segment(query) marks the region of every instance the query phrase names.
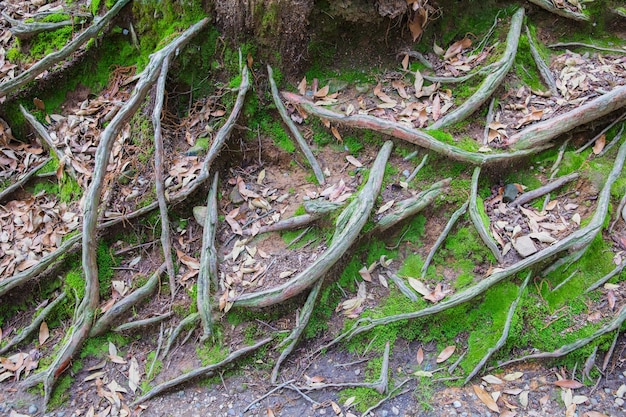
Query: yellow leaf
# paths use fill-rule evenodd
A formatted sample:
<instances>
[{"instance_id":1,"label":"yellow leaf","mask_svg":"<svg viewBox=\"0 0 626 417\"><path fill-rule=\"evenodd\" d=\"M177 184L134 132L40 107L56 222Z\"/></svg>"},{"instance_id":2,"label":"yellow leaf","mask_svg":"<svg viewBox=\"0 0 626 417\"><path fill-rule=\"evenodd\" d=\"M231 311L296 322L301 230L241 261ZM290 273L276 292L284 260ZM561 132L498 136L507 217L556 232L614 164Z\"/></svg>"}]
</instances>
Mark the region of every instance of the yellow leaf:
<instances>
[{"instance_id":1,"label":"yellow leaf","mask_svg":"<svg viewBox=\"0 0 626 417\"><path fill-rule=\"evenodd\" d=\"M409 59L409 55L407 54L406 53L402 61L402 67L405 71L406 70L408 69Z\"/></svg>"},{"instance_id":2,"label":"yellow leaf","mask_svg":"<svg viewBox=\"0 0 626 417\"><path fill-rule=\"evenodd\" d=\"M342 136L341 135L338 130L335 126L332 126L331 129L331 131L333 135L339 142L343 142Z\"/></svg>"}]
</instances>

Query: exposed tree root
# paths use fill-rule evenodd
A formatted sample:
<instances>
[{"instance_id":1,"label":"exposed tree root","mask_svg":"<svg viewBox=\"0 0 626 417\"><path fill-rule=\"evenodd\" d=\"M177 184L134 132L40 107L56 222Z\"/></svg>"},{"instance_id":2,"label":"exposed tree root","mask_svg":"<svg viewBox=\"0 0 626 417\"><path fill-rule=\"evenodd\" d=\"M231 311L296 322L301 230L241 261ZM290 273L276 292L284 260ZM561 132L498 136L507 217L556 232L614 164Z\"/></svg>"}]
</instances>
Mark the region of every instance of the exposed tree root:
<instances>
[{"instance_id":1,"label":"exposed tree root","mask_svg":"<svg viewBox=\"0 0 626 417\"><path fill-rule=\"evenodd\" d=\"M435 254L438 249L447 237L450 231L454 226L459 218L465 213L469 205L469 201L467 201L458 209L453 213L450 219L432 247L421 269L421 278L424 278L431 261Z\"/></svg>"},{"instance_id":2,"label":"exposed tree root","mask_svg":"<svg viewBox=\"0 0 626 417\"><path fill-rule=\"evenodd\" d=\"M457 108L427 127L426 130L441 129L462 121L481 107L491 96L502 82L512 66L516 55L524 16L524 9L520 8L512 17L509 31L507 37L506 44L506 48L501 59L497 63L494 70L490 71L474 94L465 101Z\"/></svg>"},{"instance_id":3,"label":"exposed tree root","mask_svg":"<svg viewBox=\"0 0 626 417\"><path fill-rule=\"evenodd\" d=\"M210 289L211 283L217 288L218 277L217 256L217 251L215 245L215 239L218 223L218 206L217 202L218 188L218 174L216 171L207 198L207 210L203 230L202 243L199 274L197 280L197 302L198 312L200 316L203 330L200 340L203 341L211 336L213 323L212 323L211 300Z\"/></svg>"},{"instance_id":4,"label":"exposed tree root","mask_svg":"<svg viewBox=\"0 0 626 417\"><path fill-rule=\"evenodd\" d=\"M166 268L165 263L163 263L144 285L117 302L96 321L90 331L89 337L96 337L106 333L121 316L128 311L139 304L143 300L155 292L159 281L159 278Z\"/></svg>"},{"instance_id":5,"label":"exposed tree root","mask_svg":"<svg viewBox=\"0 0 626 417\"><path fill-rule=\"evenodd\" d=\"M241 410L240 416L243 416L253 405L258 403L271 395L275 392L279 391L283 389L287 386L293 383L296 380L291 380L287 381L275 387L260 397L251 402L242 412Z\"/></svg>"},{"instance_id":6,"label":"exposed tree root","mask_svg":"<svg viewBox=\"0 0 626 417\"><path fill-rule=\"evenodd\" d=\"M74 22L72 19L60 22L27 22L15 19L14 19L6 13L2 11L2 15L11 26L10 30L12 34L21 40L24 40L32 37L39 33L50 31L53 31L66 26L73 26ZM91 15L83 15L87 17Z\"/></svg>"},{"instance_id":7,"label":"exposed tree root","mask_svg":"<svg viewBox=\"0 0 626 417\"><path fill-rule=\"evenodd\" d=\"M164 58L156 86L155 103L152 115L152 121L154 133L155 153L154 157L155 185L157 198L161 219L161 243L169 280L170 287L171 299L174 300L177 288L175 278L175 274L172 256L172 250L170 232L170 227L167 204L165 196L165 190L163 170L164 170L164 150L161 123L162 111L165 93L165 87L168 69L169 69L169 57Z\"/></svg>"},{"instance_id":8,"label":"exposed tree root","mask_svg":"<svg viewBox=\"0 0 626 417\"><path fill-rule=\"evenodd\" d=\"M271 376L271 383L276 383L281 364L294 349L298 342L302 333L308 324L309 320L314 309L315 303L323 282L323 278L320 278L315 284L311 290L303 307L298 317L297 324L288 337L281 342L277 348L285 347L276 361Z\"/></svg>"},{"instance_id":9,"label":"exposed tree root","mask_svg":"<svg viewBox=\"0 0 626 417\"><path fill-rule=\"evenodd\" d=\"M337 220L336 227L332 242L323 254L319 256L316 260L297 276L286 282L273 288L242 295L231 301L235 307L265 307L282 302L296 295L309 288L319 279L335 264L358 237L369 216L381 186L386 163L390 155L393 143L389 141L384 144L372 166L368 180L356 198L342 211Z\"/></svg>"},{"instance_id":10,"label":"exposed tree root","mask_svg":"<svg viewBox=\"0 0 626 417\"><path fill-rule=\"evenodd\" d=\"M49 157L44 159L41 163L19 178L12 184L0 192L0 203L9 196L19 189L23 188L32 177L53 158Z\"/></svg>"},{"instance_id":11,"label":"exposed tree root","mask_svg":"<svg viewBox=\"0 0 626 417\"><path fill-rule=\"evenodd\" d=\"M481 169L480 167L475 167L472 177L471 190L469 205L469 215L472 222L479 235L496 259L498 263L503 263L503 257L493 237L489 233L483 221L483 219L478 209L477 203L478 181Z\"/></svg>"},{"instance_id":12,"label":"exposed tree root","mask_svg":"<svg viewBox=\"0 0 626 417\"><path fill-rule=\"evenodd\" d=\"M61 302L65 299L67 293L62 292L57 298L40 311L29 326L25 327L21 332L8 342L4 347L0 348L0 355L1 355L8 351L13 347L17 345L25 340L33 333L39 330L40 325L47 317L54 308Z\"/></svg>"},{"instance_id":13,"label":"exposed tree root","mask_svg":"<svg viewBox=\"0 0 626 417\"><path fill-rule=\"evenodd\" d=\"M522 194L514 200L511 204L511 206L520 206L551 192L572 181L576 180L580 175L576 172L575 172L559 178L545 185L530 191Z\"/></svg>"},{"instance_id":14,"label":"exposed tree root","mask_svg":"<svg viewBox=\"0 0 626 417\"><path fill-rule=\"evenodd\" d=\"M161 322L171 317L174 313L170 311L163 314L149 318L145 319L128 322L120 325L111 330L115 332L122 332L135 330L141 328L150 326Z\"/></svg>"},{"instance_id":15,"label":"exposed tree root","mask_svg":"<svg viewBox=\"0 0 626 417\"><path fill-rule=\"evenodd\" d=\"M42 140L45 148L50 152L54 152L60 164L64 169L74 180L78 180L78 175L65 154L55 146L54 142L45 128L33 115L20 104L20 109L22 114L26 120L31 126Z\"/></svg>"},{"instance_id":16,"label":"exposed tree root","mask_svg":"<svg viewBox=\"0 0 626 417\"><path fill-rule=\"evenodd\" d=\"M603 285L615 276L620 274L626 265L626 260L624 260L610 272L600 279L595 282L590 287L585 290L585 293L588 293L598 288Z\"/></svg>"},{"instance_id":17,"label":"exposed tree root","mask_svg":"<svg viewBox=\"0 0 626 417\"><path fill-rule=\"evenodd\" d=\"M174 329L171 333L169 337L166 345L164 351L163 349L162 358L168 357L167 356L176 339L180 334L184 328L191 325L195 326L200 317L199 313L196 312L189 315L182 320L180 322Z\"/></svg>"},{"instance_id":18,"label":"exposed tree root","mask_svg":"<svg viewBox=\"0 0 626 417\"><path fill-rule=\"evenodd\" d=\"M398 390L402 387L408 382L412 381L412 379L407 379L402 382L396 387L384 398L377 403L366 410L362 415L362 417L366 417L373 411L379 407L391 398L395 398L396 397L404 394L410 391L410 389L406 389L398 393Z\"/></svg>"},{"instance_id":19,"label":"exposed tree root","mask_svg":"<svg viewBox=\"0 0 626 417\"><path fill-rule=\"evenodd\" d=\"M464 385L471 381L476 376L491 357L495 353L505 344L508 337L509 332L512 320L514 316L517 306L532 275L531 270L519 288L517 297L509 308L504 327L501 336L493 348L488 349L487 353L483 357L466 378L464 382Z\"/></svg>"},{"instance_id":20,"label":"exposed tree root","mask_svg":"<svg viewBox=\"0 0 626 417\"><path fill-rule=\"evenodd\" d=\"M130 0L119 0L103 17L94 19L94 23L70 42L61 50L51 53L33 65L27 70L21 73L14 78L1 84L0 85L0 97L4 96L20 88L37 77L37 76L53 67L56 64L68 57L82 45L91 39L96 37L102 29L108 25L109 23Z\"/></svg>"},{"instance_id":21,"label":"exposed tree root","mask_svg":"<svg viewBox=\"0 0 626 417\"><path fill-rule=\"evenodd\" d=\"M435 314L468 301L477 296L501 281L527 268L535 266L561 252L586 246L591 242L602 228L607 212L610 200L610 189L619 176L623 167L626 156L626 141L621 146L612 169L598 198L596 210L590 222L585 227L581 228L558 242L504 269L497 269L490 275L475 285L461 292L455 294L435 305L413 312L409 312L376 319L364 318L358 319L351 328L320 348L322 350L334 345L345 339L350 339L357 335L368 331L380 325L387 325L402 320L408 320L427 316Z\"/></svg>"},{"instance_id":22,"label":"exposed tree root","mask_svg":"<svg viewBox=\"0 0 626 417\"><path fill-rule=\"evenodd\" d=\"M483 136L483 145L487 145L489 142L489 138L490 126L494 119L494 110L495 102L496 102L495 98L492 98L489 105L485 123L485 126Z\"/></svg>"},{"instance_id":23,"label":"exposed tree root","mask_svg":"<svg viewBox=\"0 0 626 417\"><path fill-rule=\"evenodd\" d=\"M74 324L58 354L48 368L24 381L24 386L32 386L40 382L44 383L44 405L48 404L54 385L59 376L68 368L75 353L82 345L90 333L99 303L99 293L98 268L96 258L97 239L96 235L97 227L98 209L104 184L107 167L114 141L120 131L128 120L137 110L159 75L163 61L167 57L183 46L192 37L206 26L208 19L203 19L191 27L169 44L151 56L150 61L142 73L133 95L118 112L103 132L95 156L95 165L92 180L85 194L83 216L82 262L85 282L85 295L76 310ZM116 3L114 9L120 4Z\"/></svg>"},{"instance_id":24,"label":"exposed tree root","mask_svg":"<svg viewBox=\"0 0 626 417\"><path fill-rule=\"evenodd\" d=\"M550 12L566 18L572 19L578 21L587 21L590 19L587 15L577 12L572 11L567 8L563 7L559 8L553 2L549 0L528 0L532 3L535 4L544 9Z\"/></svg>"},{"instance_id":25,"label":"exposed tree root","mask_svg":"<svg viewBox=\"0 0 626 417\"><path fill-rule=\"evenodd\" d=\"M403 295L404 295L408 298L413 302L417 302L418 298L415 292L409 288L407 286L402 279L395 274L391 273L387 275L389 276L389 278L393 281Z\"/></svg>"},{"instance_id":26,"label":"exposed tree root","mask_svg":"<svg viewBox=\"0 0 626 417\"><path fill-rule=\"evenodd\" d=\"M535 44L535 41L529 30L528 26L525 26L525 31L529 44L531 53L540 75L544 82L548 87L550 91L553 95L557 95L558 91L556 81L553 75L548 66L541 56L538 49Z\"/></svg>"},{"instance_id":27,"label":"exposed tree root","mask_svg":"<svg viewBox=\"0 0 626 417\"><path fill-rule=\"evenodd\" d=\"M428 159L429 154L425 154L422 160L418 166L414 169L406 180L406 183L409 183L416 177L419 172L425 165Z\"/></svg>"},{"instance_id":28,"label":"exposed tree root","mask_svg":"<svg viewBox=\"0 0 626 417\"><path fill-rule=\"evenodd\" d=\"M503 362L498 364L497 367L504 367L512 364L535 359L541 359L558 358L566 355L584 346L602 336L613 331L620 329L620 328L626 319L626 306L623 306L615 317L605 325L589 336L575 341L575 342L565 345L554 351L550 352L542 352L528 355Z\"/></svg>"},{"instance_id":29,"label":"exposed tree root","mask_svg":"<svg viewBox=\"0 0 626 417\"><path fill-rule=\"evenodd\" d=\"M477 165L488 165L518 159L546 149L550 146L540 146L536 148L510 153L497 153L489 154L467 151L456 146L441 142L426 132L398 123L368 115L355 114L348 116L316 105L306 98L293 93L283 91L281 95L288 101L299 106L306 112L321 118L341 123L353 128L368 129L401 139L459 161Z\"/></svg>"},{"instance_id":30,"label":"exposed tree root","mask_svg":"<svg viewBox=\"0 0 626 417\"><path fill-rule=\"evenodd\" d=\"M175 387L203 376L209 376L215 371L234 361L240 357L253 352L273 340L271 337L260 341L251 346L248 346L231 353L223 360L215 364L201 367L193 370L180 376L156 386L146 393L134 401L132 405L140 404L159 394Z\"/></svg>"},{"instance_id":31,"label":"exposed tree root","mask_svg":"<svg viewBox=\"0 0 626 417\"><path fill-rule=\"evenodd\" d=\"M579 126L583 125L606 115L625 106L626 106L626 86L620 86L566 113L555 116L547 120L533 124L519 132L513 135L509 138L509 142L515 150L533 149L537 146L542 146L557 137Z\"/></svg>"},{"instance_id":32,"label":"exposed tree root","mask_svg":"<svg viewBox=\"0 0 626 417\"><path fill-rule=\"evenodd\" d=\"M562 42L560 43L556 43L548 45L549 48L564 48L577 47L588 48L602 51L611 53L615 53L626 54L626 49L611 48L603 47L591 44L584 43L578 42Z\"/></svg>"},{"instance_id":33,"label":"exposed tree root","mask_svg":"<svg viewBox=\"0 0 626 417\"><path fill-rule=\"evenodd\" d=\"M287 113L287 111L281 99L275 82L273 78L273 73L272 69L268 64L267 68L269 81L274 102L283 121L287 126L301 149L313 171L318 182L321 186L325 184L325 180L323 172L314 155L307 143L296 126Z\"/></svg>"}]
</instances>

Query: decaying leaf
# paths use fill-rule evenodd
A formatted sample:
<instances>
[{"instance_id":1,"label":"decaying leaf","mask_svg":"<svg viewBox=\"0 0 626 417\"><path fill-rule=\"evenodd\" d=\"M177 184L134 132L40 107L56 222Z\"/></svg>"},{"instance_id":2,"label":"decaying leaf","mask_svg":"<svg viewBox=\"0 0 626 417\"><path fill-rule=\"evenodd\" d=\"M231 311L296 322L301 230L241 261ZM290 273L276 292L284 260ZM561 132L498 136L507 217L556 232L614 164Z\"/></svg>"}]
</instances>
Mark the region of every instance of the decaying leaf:
<instances>
[{"instance_id":1,"label":"decaying leaf","mask_svg":"<svg viewBox=\"0 0 626 417\"><path fill-rule=\"evenodd\" d=\"M137 359L133 356L130 361L128 378L129 380L129 387L134 394L139 386L140 376L139 367Z\"/></svg>"},{"instance_id":2,"label":"decaying leaf","mask_svg":"<svg viewBox=\"0 0 626 417\"><path fill-rule=\"evenodd\" d=\"M445 53L443 59L447 60L459 54L465 49L469 48L473 42L467 37L463 39L456 42L451 45Z\"/></svg>"},{"instance_id":3,"label":"decaying leaf","mask_svg":"<svg viewBox=\"0 0 626 417\"><path fill-rule=\"evenodd\" d=\"M417 352L416 357L416 358L418 365L421 365L423 363L424 359L424 353L422 348L421 345Z\"/></svg>"},{"instance_id":4,"label":"decaying leaf","mask_svg":"<svg viewBox=\"0 0 626 417\"><path fill-rule=\"evenodd\" d=\"M584 385L578 381L574 380L564 379L563 380L555 381L553 384L562 388L573 389L577 389L583 387Z\"/></svg>"},{"instance_id":5,"label":"decaying leaf","mask_svg":"<svg viewBox=\"0 0 626 417\"><path fill-rule=\"evenodd\" d=\"M497 385L502 384L505 382L503 380L493 375L489 374L482 377L482 378L486 383Z\"/></svg>"},{"instance_id":6,"label":"decaying leaf","mask_svg":"<svg viewBox=\"0 0 626 417\"><path fill-rule=\"evenodd\" d=\"M452 356L455 351L456 347L454 344L443 349L441 353L437 356L436 361L437 363L441 363L444 362Z\"/></svg>"},{"instance_id":7,"label":"decaying leaf","mask_svg":"<svg viewBox=\"0 0 626 417\"><path fill-rule=\"evenodd\" d=\"M347 155L346 158L347 161L354 166L358 168L362 167L363 166L361 162L357 159L351 155Z\"/></svg>"},{"instance_id":8,"label":"decaying leaf","mask_svg":"<svg viewBox=\"0 0 626 417\"><path fill-rule=\"evenodd\" d=\"M519 120L517 125L516 126L517 130L518 129L526 124L530 123L534 121L539 121L543 118L544 110L540 109L536 109L533 107L531 107L531 111L526 115Z\"/></svg>"},{"instance_id":9,"label":"decaying leaf","mask_svg":"<svg viewBox=\"0 0 626 417\"><path fill-rule=\"evenodd\" d=\"M359 273L363 279L364 280L368 282L372 282L371 274L368 268L366 267L362 267L359 271Z\"/></svg>"},{"instance_id":10,"label":"decaying leaf","mask_svg":"<svg viewBox=\"0 0 626 417\"><path fill-rule=\"evenodd\" d=\"M444 298L450 291L451 290L445 290L445 292L442 288L442 284L438 283L435 288L432 292L424 296L424 299L430 301L434 303L436 303Z\"/></svg>"},{"instance_id":11,"label":"decaying leaf","mask_svg":"<svg viewBox=\"0 0 626 417\"><path fill-rule=\"evenodd\" d=\"M431 293L431 291L427 288L425 284L418 280L414 278L410 277L408 277L408 282L411 287L416 291L423 296L425 296Z\"/></svg>"},{"instance_id":12,"label":"decaying leaf","mask_svg":"<svg viewBox=\"0 0 626 417\"><path fill-rule=\"evenodd\" d=\"M43 321L40 326L39 331L39 344L42 345L48 340L49 336L49 331L47 323Z\"/></svg>"},{"instance_id":13,"label":"decaying leaf","mask_svg":"<svg viewBox=\"0 0 626 417\"><path fill-rule=\"evenodd\" d=\"M475 393L484 404L491 410L497 413L500 413L500 409L494 400L484 389L477 385L473 385L473 389Z\"/></svg>"},{"instance_id":14,"label":"decaying leaf","mask_svg":"<svg viewBox=\"0 0 626 417\"><path fill-rule=\"evenodd\" d=\"M382 206L377 210L377 214L381 214L388 210L392 207L395 202L395 200L390 200Z\"/></svg>"},{"instance_id":15,"label":"decaying leaf","mask_svg":"<svg viewBox=\"0 0 626 417\"><path fill-rule=\"evenodd\" d=\"M505 375L503 378L506 381L510 382L516 380L520 378L524 375L523 372L521 372L517 371L517 372L510 373Z\"/></svg>"},{"instance_id":16,"label":"decaying leaf","mask_svg":"<svg viewBox=\"0 0 626 417\"><path fill-rule=\"evenodd\" d=\"M595 142L592 149L594 154L597 155L601 153L605 146L606 142L606 137L603 133Z\"/></svg>"}]
</instances>

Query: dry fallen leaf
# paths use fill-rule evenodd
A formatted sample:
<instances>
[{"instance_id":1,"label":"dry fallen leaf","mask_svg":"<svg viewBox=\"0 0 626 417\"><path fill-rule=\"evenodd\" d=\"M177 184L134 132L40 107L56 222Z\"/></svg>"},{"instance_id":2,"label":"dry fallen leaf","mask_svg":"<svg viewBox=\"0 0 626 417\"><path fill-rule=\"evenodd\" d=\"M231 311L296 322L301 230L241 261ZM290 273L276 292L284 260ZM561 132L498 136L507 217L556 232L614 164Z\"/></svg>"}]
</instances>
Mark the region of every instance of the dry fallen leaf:
<instances>
[{"instance_id":1,"label":"dry fallen leaf","mask_svg":"<svg viewBox=\"0 0 626 417\"><path fill-rule=\"evenodd\" d=\"M49 331L47 323L45 321L41 323L39 331L39 344L42 345L46 342L49 337Z\"/></svg>"},{"instance_id":2,"label":"dry fallen leaf","mask_svg":"<svg viewBox=\"0 0 626 417\"><path fill-rule=\"evenodd\" d=\"M515 372L505 375L503 378L504 380L510 382L515 380L518 379L523 376L523 373L518 371L519 372Z\"/></svg>"},{"instance_id":3,"label":"dry fallen leaf","mask_svg":"<svg viewBox=\"0 0 626 417\"><path fill-rule=\"evenodd\" d=\"M363 279L364 280L368 282L372 282L371 274L367 267L362 267L359 271L359 273Z\"/></svg>"},{"instance_id":4,"label":"dry fallen leaf","mask_svg":"<svg viewBox=\"0 0 626 417\"><path fill-rule=\"evenodd\" d=\"M424 359L424 353L422 347L420 347L417 352L416 357L416 358L418 365L421 365L423 363Z\"/></svg>"},{"instance_id":5,"label":"dry fallen leaf","mask_svg":"<svg viewBox=\"0 0 626 417\"><path fill-rule=\"evenodd\" d=\"M305 76L298 85L298 92L302 95L304 96L306 92L307 82L306 76Z\"/></svg>"},{"instance_id":6,"label":"dry fallen leaf","mask_svg":"<svg viewBox=\"0 0 626 417\"><path fill-rule=\"evenodd\" d=\"M504 382L504 381L497 377L493 375L489 374L482 377L482 379L486 382L490 384L503 384Z\"/></svg>"},{"instance_id":7,"label":"dry fallen leaf","mask_svg":"<svg viewBox=\"0 0 626 417\"><path fill-rule=\"evenodd\" d=\"M462 52L462 50L467 48L471 46L472 42L469 38L465 38L463 39L458 41L452 44L445 53L443 59L447 60L457 55Z\"/></svg>"},{"instance_id":8,"label":"dry fallen leaf","mask_svg":"<svg viewBox=\"0 0 626 417\"><path fill-rule=\"evenodd\" d=\"M484 389L477 385L473 385L473 389L475 393L484 404L491 410L497 413L500 413L499 407L493 399Z\"/></svg>"},{"instance_id":9,"label":"dry fallen leaf","mask_svg":"<svg viewBox=\"0 0 626 417\"><path fill-rule=\"evenodd\" d=\"M363 166L361 162L357 159L354 157L350 155L347 155L346 158L347 161L354 166L358 168L362 167Z\"/></svg>"},{"instance_id":10,"label":"dry fallen leaf","mask_svg":"<svg viewBox=\"0 0 626 417\"><path fill-rule=\"evenodd\" d=\"M456 348L454 344L443 349L441 353L437 356L436 361L437 363L441 363L444 362L452 356Z\"/></svg>"},{"instance_id":11,"label":"dry fallen leaf","mask_svg":"<svg viewBox=\"0 0 626 417\"><path fill-rule=\"evenodd\" d=\"M583 384L575 380L563 379L564 380L555 381L554 384L562 388L575 389L580 388L584 386Z\"/></svg>"},{"instance_id":12,"label":"dry fallen leaf","mask_svg":"<svg viewBox=\"0 0 626 417\"><path fill-rule=\"evenodd\" d=\"M408 69L409 61L409 55L407 54L406 53L402 61L402 68L406 71Z\"/></svg>"},{"instance_id":13,"label":"dry fallen leaf","mask_svg":"<svg viewBox=\"0 0 626 417\"><path fill-rule=\"evenodd\" d=\"M322 88L318 90L314 93L314 97L319 98L321 98L327 96L329 92L329 85L327 85Z\"/></svg>"},{"instance_id":14,"label":"dry fallen leaf","mask_svg":"<svg viewBox=\"0 0 626 417\"><path fill-rule=\"evenodd\" d=\"M134 394L139 386L140 377L139 366L136 358L132 357L130 361L129 370L129 377L128 375L129 383L129 387Z\"/></svg>"},{"instance_id":15,"label":"dry fallen leaf","mask_svg":"<svg viewBox=\"0 0 626 417\"><path fill-rule=\"evenodd\" d=\"M418 280L414 278L410 277L408 277L408 281L410 286L416 291L423 296L425 296L431 293L431 291L427 288L425 284Z\"/></svg>"},{"instance_id":16,"label":"dry fallen leaf","mask_svg":"<svg viewBox=\"0 0 626 417\"><path fill-rule=\"evenodd\" d=\"M381 214L388 210L392 207L395 202L395 200L390 200L390 201L386 203L377 210L377 214Z\"/></svg>"},{"instance_id":17,"label":"dry fallen leaf","mask_svg":"<svg viewBox=\"0 0 626 417\"><path fill-rule=\"evenodd\" d=\"M595 142L593 148L593 153L596 155L600 154L604 148L606 143L606 138L604 134L602 134Z\"/></svg>"}]
</instances>

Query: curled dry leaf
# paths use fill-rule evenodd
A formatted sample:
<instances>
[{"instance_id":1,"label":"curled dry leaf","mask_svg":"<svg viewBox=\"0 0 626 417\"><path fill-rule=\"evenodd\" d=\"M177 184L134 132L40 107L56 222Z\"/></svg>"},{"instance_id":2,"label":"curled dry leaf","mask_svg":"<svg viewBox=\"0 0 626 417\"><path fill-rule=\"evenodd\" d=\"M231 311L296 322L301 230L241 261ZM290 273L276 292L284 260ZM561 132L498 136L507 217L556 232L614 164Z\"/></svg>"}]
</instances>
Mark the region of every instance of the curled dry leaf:
<instances>
[{"instance_id":1,"label":"curled dry leaf","mask_svg":"<svg viewBox=\"0 0 626 417\"><path fill-rule=\"evenodd\" d=\"M456 347L454 344L443 349L441 353L437 356L436 361L437 363L441 363L444 362L452 356L455 351Z\"/></svg>"},{"instance_id":2,"label":"curled dry leaf","mask_svg":"<svg viewBox=\"0 0 626 417\"><path fill-rule=\"evenodd\" d=\"M410 286L416 291L423 296L425 296L431 293L431 291L427 288L425 284L418 280L414 278L410 277L408 277L408 281Z\"/></svg>"},{"instance_id":3,"label":"curled dry leaf","mask_svg":"<svg viewBox=\"0 0 626 417\"><path fill-rule=\"evenodd\" d=\"M372 282L371 274L368 268L364 267L362 267L359 271L359 273L363 279L364 280L368 282Z\"/></svg>"},{"instance_id":4,"label":"curled dry leaf","mask_svg":"<svg viewBox=\"0 0 626 417\"><path fill-rule=\"evenodd\" d=\"M523 372L519 372L520 371L516 372L510 373L503 377L504 380L510 382L516 380L520 378L524 375Z\"/></svg>"},{"instance_id":5,"label":"curled dry leaf","mask_svg":"<svg viewBox=\"0 0 626 417\"><path fill-rule=\"evenodd\" d=\"M472 42L470 38L465 38L452 44L445 53L443 59L447 60L457 55L470 46L471 46Z\"/></svg>"}]
</instances>

